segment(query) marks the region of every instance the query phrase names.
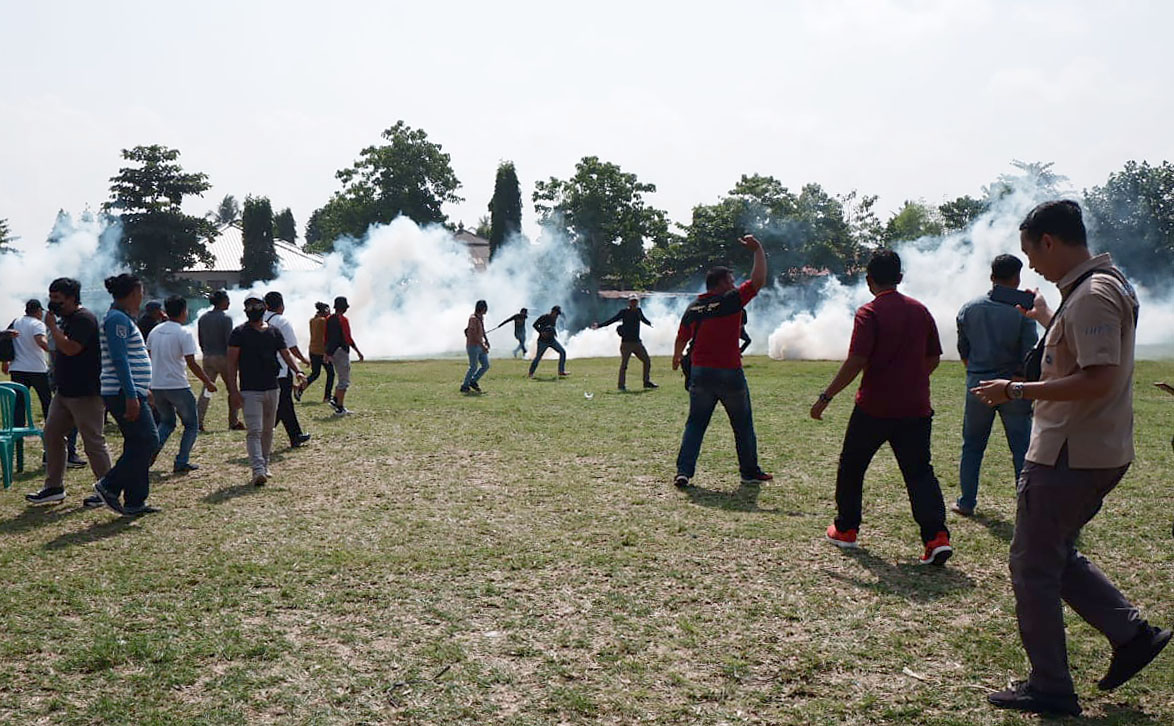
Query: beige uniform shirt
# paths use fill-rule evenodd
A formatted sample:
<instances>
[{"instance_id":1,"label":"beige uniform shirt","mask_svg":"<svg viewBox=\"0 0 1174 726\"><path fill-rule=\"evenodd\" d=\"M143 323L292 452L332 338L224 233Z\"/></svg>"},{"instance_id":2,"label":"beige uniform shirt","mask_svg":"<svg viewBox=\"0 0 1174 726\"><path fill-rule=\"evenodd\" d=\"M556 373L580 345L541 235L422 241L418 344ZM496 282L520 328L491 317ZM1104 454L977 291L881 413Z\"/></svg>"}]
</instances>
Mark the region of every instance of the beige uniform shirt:
<instances>
[{"instance_id":1,"label":"beige uniform shirt","mask_svg":"<svg viewBox=\"0 0 1174 726\"><path fill-rule=\"evenodd\" d=\"M1089 270L1113 268L1110 255L1102 253L1070 271L1058 284L1062 294L1071 296L1047 335L1041 369L1041 381L1053 380L1071 375L1083 368L1098 366L1114 366L1114 374L1111 389L1103 397L1074 401L1035 401L1034 418L1027 461L1054 467L1064 443L1068 444L1069 466L1074 469L1110 469L1128 465L1134 458L1133 438L1132 383L1135 335L1134 311L1137 301L1134 291L1111 274L1095 274L1073 291L1072 286L1081 275Z\"/></svg>"}]
</instances>

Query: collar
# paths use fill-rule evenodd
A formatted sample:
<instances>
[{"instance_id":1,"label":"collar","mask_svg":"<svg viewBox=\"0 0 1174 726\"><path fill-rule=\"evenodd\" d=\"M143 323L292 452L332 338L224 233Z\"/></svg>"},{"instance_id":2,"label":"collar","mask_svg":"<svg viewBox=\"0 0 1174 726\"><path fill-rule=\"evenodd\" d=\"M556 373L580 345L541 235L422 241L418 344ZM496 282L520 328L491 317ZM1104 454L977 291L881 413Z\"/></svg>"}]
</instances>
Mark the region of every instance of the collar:
<instances>
[{"instance_id":1,"label":"collar","mask_svg":"<svg viewBox=\"0 0 1174 726\"><path fill-rule=\"evenodd\" d=\"M874 296L874 300L884 296L891 294L897 293L899 291L895 288L892 288L881 291Z\"/></svg>"},{"instance_id":2,"label":"collar","mask_svg":"<svg viewBox=\"0 0 1174 726\"><path fill-rule=\"evenodd\" d=\"M1061 280L1057 282L1057 286L1060 290L1061 294L1065 296L1069 293L1073 285L1079 277L1090 270L1113 267L1113 262L1110 254L1104 253L1092 257L1088 260L1070 270Z\"/></svg>"}]
</instances>

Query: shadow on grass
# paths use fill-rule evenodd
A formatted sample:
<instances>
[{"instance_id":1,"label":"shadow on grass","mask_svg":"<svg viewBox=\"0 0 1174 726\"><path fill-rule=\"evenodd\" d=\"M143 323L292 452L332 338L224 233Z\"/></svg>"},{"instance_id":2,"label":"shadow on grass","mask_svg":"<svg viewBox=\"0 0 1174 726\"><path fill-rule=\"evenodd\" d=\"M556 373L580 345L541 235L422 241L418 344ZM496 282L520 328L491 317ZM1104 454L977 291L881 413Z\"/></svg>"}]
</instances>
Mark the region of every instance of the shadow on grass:
<instances>
[{"instance_id":1,"label":"shadow on grass","mask_svg":"<svg viewBox=\"0 0 1174 726\"><path fill-rule=\"evenodd\" d=\"M727 491L698 487L691 485L682 490L690 499L693 504L730 511L753 512L779 514L790 516L804 516L803 512L784 512L778 509L759 507L758 498L761 492L761 486L757 483L747 483L743 482L734 491Z\"/></svg>"},{"instance_id":2,"label":"shadow on grass","mask_svg":"<svg viewBox=\"0 0 1174 726\"><path fill-rule=\"evenodd\" d=\"M246 484L234 485L221 488L201 498L201 501L208 504L217 504L237 498L259 492L261 488L249 483Z\"/></svg>"},{"instance_id":3,"label":"shadow on grass","mask_svg":"<svg viewBox=\"0 0 1174 726\"><path fill-rule=\"evenodd\" d=\"M971 578L957 569L912 563L892 563L863 549L845 549L840 552L844 558L853 560L877 579L869 580L838 572L827 572L832 578L853 586L889 595L894 595L917 602L927 602L964 590L974 589L975 583Z\"/></svg>"},{"instance_id":4,"label":"shadow on grass","mask_svg":"<svg viewBox=\"0 0 1174 726\"><path fill-rule=\"evenodd\" d=\"M64 507L60 504L51 506L35 507L30 506L11 519L0 523L0 534L14 534L45 526L60 521L73 514L84 511L84 507Z\"/></svg>"},{"instance_id":5,"label":"shadow on grass","mask_svg":"<svg viewBox=\"0 0 1174 726\"><path fill-rule=\"evenodd\" d=\"M974 514L970 519L988 529L991 534L997 538L1005 542L1010 542L1014 534L1014 524L1003 519L982 514Z\"/></svg>"},{"instance_id":6,"label":"shadow on grass","mask_svg":"<svg viewBox=\"0 0 1174 726\"><path fill-rule=\"evenodd\" d=\"M1159 726L1162 722L1134 707L1109 704L1103 706L1104 715L1095 717L1087 716L1079 717L1049 718L1045 717L1040 719L1040 723L1049 724L1079 724L1083 726Z\"/></svg>"},{"instance_id":7,"label":"shadow on grass","mask_svg":"<svg viewBox=\"0 0 1174 726\"><path fill-rule=\"evenodd\" d=\"M64 534L46 543L43 549L50 550L64 549L71 546L91 543L121 534L136 521L137 517L120 517L96 522L86 529L81 531Z\"/></svg>"}]
</instances>

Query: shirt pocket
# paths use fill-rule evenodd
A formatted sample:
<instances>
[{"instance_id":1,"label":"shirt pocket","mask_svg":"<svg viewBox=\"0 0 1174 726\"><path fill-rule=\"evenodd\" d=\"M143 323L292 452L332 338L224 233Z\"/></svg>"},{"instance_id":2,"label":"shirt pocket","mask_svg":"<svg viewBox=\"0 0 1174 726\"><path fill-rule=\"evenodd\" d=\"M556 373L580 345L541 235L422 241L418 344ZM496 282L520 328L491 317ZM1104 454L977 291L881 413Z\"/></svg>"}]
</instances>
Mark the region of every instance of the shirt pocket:
<instances>
[{"instance_id":1,"label":"shirt pocket","mask_svg":"<svg viewBox=\"0 0 1174 726\"><path fill-rule=\"evenodd\" d=\"M1071 366L1071 356L1068 351L1067 336L1063 320L1058 320L1046 336L1041 364L1041 370L1044 378L1050 378L1065 374Z\"/></svg>"}]
</instances>

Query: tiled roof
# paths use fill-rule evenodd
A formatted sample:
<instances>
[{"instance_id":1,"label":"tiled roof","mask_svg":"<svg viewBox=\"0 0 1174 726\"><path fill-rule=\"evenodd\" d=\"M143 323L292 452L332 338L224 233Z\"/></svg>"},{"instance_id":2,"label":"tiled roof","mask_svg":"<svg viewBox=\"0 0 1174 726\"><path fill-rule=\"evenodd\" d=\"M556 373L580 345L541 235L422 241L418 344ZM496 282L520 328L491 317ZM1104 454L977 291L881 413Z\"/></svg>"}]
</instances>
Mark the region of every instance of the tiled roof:
<instances>
[{"instance_id":1,"label":"tiled roof","mask_svg":"<svg viewBox=\"0 0 1174 726\"><path fill-rule=\"evenodd\" d=\"M235 272L241 270L241 260L243 253L243 240L241 228L231 225L221 227L216 238L207 246L215 259L211 265L199 263L186 272ZM320 269L324 263L321 256L305 252L288 242L274 239L274 247L278 257L278 271L312 271Z\"/></svg>"}]
</instances>

